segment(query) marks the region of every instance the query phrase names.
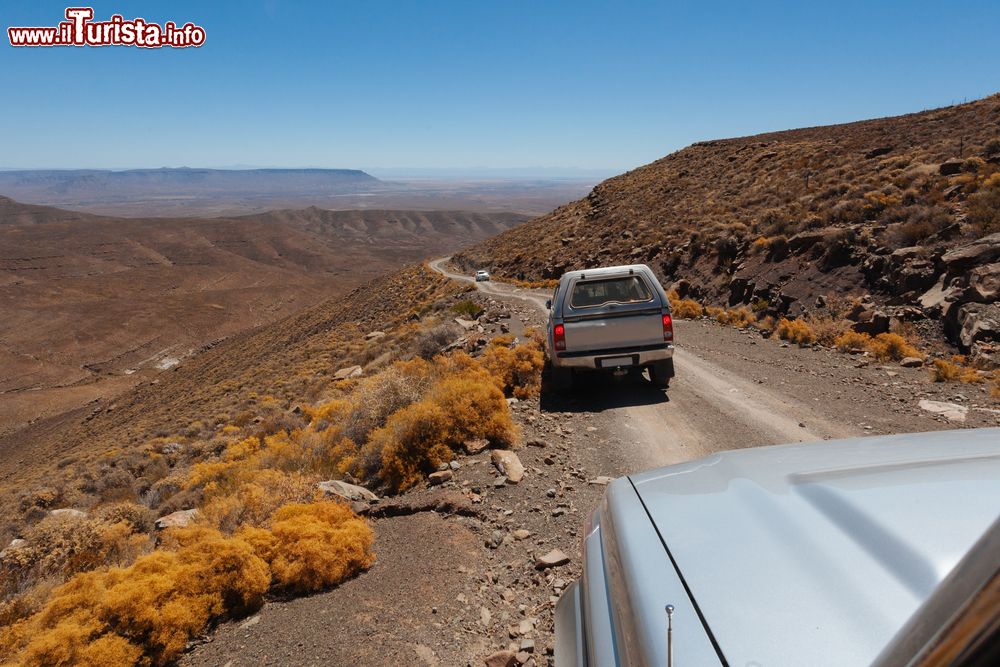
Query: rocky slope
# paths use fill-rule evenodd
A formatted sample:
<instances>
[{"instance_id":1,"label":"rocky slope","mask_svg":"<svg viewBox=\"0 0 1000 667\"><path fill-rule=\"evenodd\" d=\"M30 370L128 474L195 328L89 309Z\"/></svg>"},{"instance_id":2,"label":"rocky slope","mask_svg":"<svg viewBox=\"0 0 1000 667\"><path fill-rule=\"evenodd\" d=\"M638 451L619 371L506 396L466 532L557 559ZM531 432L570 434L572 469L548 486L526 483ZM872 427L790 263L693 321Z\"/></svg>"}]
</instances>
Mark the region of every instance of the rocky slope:
<instances>
[{"instance_id":1,"label":"rocky slope","mask_svg":"<svg viewBox=\"0 0 1000 667\"><path fill-rule=\"evenodd\" d=\"M1000 94L972 103L897 117L699 143L598 185L588 196L461 253L455 260L466 268L488 266L501 276L532 280L558 277L566 269L644 261L664 279L699 299L726 305L749 304L760 314L797 316L824 311L831 295L857 298L845 311L871 333L887 330L893 319L909 322L929 339L947 342L977 357L998 360L996 342L1000 337L1000 310L996 304L1000 279Z\"/></svg>"}]
</instances>

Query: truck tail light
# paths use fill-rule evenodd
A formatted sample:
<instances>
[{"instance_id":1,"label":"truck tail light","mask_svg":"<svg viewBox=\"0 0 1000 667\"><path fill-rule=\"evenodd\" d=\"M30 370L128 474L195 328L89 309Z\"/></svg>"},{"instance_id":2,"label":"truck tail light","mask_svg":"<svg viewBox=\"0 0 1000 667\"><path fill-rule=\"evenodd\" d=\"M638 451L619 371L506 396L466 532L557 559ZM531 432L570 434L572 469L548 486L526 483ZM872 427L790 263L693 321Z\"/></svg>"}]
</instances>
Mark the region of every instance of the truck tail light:
<instances>
[{"instance_id":1,"label":"truck tail light","mask_svg":"<svg viewBox=\"0 0 1000 667\"><path fill-rule=\"evenodd\" d=\"M663 338L664 341L673 341L673 331L672 318L669 313L662 314Z\"/></svg>"},{"instance_id":2,"label":"truck tail light","mask_svg":"<svg viewBox=\"0 0 1000 667\"><path fill-rule=\"evenodd\" d=\"M564 324L556 324L553 330L554 346L556 350L566 350L565 329Z\"/></svg>"}]
</instances>

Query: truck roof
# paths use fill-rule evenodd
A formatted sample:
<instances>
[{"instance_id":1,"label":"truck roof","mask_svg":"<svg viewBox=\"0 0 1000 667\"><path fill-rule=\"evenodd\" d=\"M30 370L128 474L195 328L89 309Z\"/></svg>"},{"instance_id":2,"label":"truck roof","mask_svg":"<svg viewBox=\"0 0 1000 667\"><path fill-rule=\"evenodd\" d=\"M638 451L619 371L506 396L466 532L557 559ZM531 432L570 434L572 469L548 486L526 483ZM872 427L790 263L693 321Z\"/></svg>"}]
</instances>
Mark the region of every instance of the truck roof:
<instances>
[{"instance_id":1,"label":"truck roof","mask_svg":"<svg viewBox=\"0 0 1000 667\"><path fill-rule=\"evenodd\" d=\"M788 664L792 655L796 664L870 664L1000 515L1000 429L980 429L863 438L831 442L738 450L629 477L729 664Z\"/></svg>"},{"instance_id":2,"label":"truck roof","mask_svg":"<svg viewBox=\"0 0 1000 667\"><path fill-rule=\"evenodd\" d=\"M626 273L630 270L636 271L651 272L651 269L646 264L634 264L632 265L627 265L568 271L563 274L562 279L567 280L579 278L584 276L589 277L597 277L614 274Z\"/></svg>"}]
</instances>

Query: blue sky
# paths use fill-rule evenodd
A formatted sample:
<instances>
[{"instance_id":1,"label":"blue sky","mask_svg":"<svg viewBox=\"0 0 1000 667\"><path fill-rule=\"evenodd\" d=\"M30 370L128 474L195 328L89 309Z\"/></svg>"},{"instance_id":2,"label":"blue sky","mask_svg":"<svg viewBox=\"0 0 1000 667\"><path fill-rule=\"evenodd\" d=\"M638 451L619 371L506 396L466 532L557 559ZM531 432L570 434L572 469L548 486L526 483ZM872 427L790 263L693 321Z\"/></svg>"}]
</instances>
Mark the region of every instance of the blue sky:
<instances>
[{"instance_id":1,"label":"blue sky","mask_svg":"<svg viewBox=\"0 0 1000 667\"><path fill-rule=\"evenodd\" d=\"M520 0L265 2L118 2L93 2L97 20L116 13L160 23L193 21L207 29L207 43L199 49L75 48L13 49L4 34L0 51L0 116L4 133L0 148L0 167L312 166L335 167L564 167L620 171L642 165L694 141L904 113L1000 92L1000 2L993 0L943 2L612 2ZM56 25L67 4L36 0L20 3L0 1L1 25Z\"/></svg>"}]
</instances>

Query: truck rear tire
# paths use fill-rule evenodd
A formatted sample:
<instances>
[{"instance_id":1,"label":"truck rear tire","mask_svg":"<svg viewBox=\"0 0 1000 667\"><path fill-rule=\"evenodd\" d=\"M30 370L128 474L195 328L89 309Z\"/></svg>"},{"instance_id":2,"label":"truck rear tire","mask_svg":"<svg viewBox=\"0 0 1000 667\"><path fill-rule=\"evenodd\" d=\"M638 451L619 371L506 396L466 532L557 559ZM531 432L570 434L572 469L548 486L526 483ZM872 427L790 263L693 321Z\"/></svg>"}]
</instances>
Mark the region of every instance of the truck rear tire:
<instances>
[{"instance_id":1,"label":"truck rear tire","mask_svg":"<svg viewBox=\"0 0 1000 667\"><path fill-rule=\"evenodd\" d=\"M669 387L669 383L674 374L672 359L659 361L653 363L649 367L650 380L654 386L665 389Z\"/></svg>"}]
</instances>

